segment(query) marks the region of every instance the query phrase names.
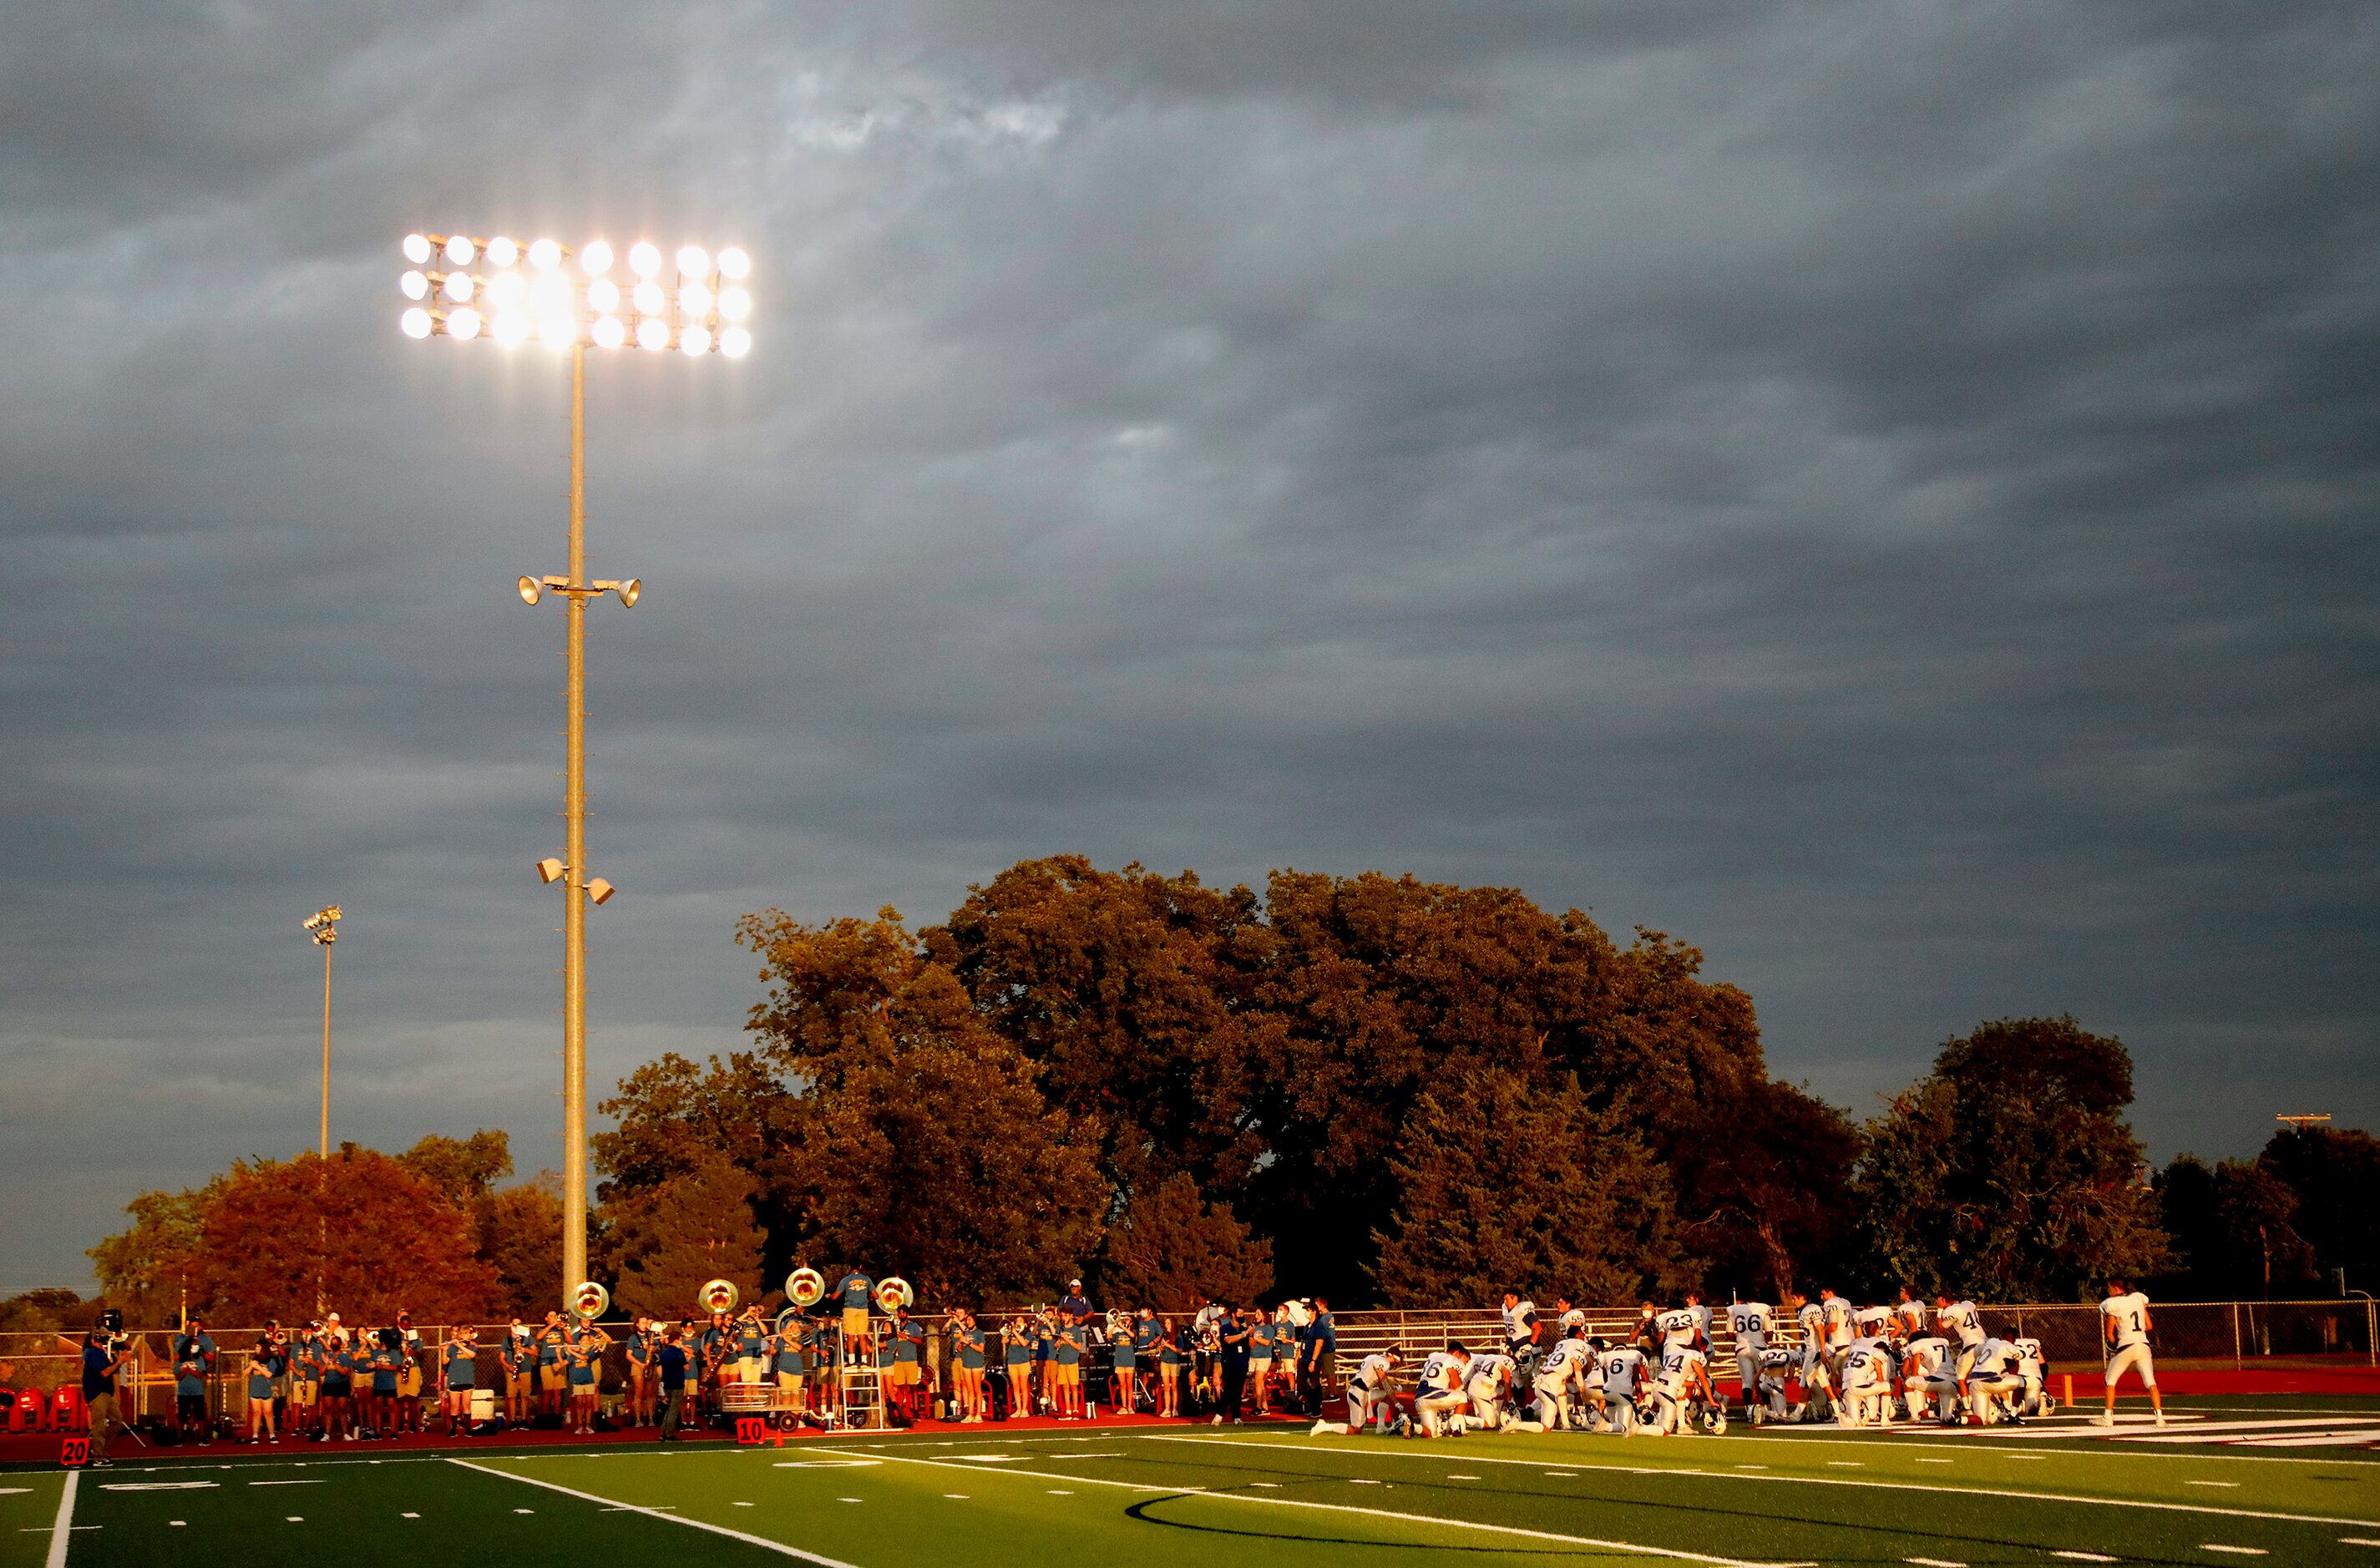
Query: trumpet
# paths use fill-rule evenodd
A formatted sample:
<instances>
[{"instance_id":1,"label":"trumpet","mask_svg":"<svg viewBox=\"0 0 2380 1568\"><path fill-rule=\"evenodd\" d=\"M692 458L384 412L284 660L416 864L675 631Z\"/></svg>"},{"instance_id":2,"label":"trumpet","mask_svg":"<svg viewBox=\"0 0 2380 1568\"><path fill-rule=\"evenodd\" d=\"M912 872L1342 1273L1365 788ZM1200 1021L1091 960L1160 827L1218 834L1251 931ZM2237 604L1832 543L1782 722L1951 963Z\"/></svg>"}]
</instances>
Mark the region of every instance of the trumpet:
<instances>
[{"instance_id":1,"label":"trumpet","mask_svg":"<svg viewBox=\"0 0 2380 1568\"><path fill-rule=\"evenodd\" d=\"M708 1313L726 1313L735 1311L740 1298L738 1287L731 1281L723 1279L713 1279L703 1285L698 1293L698 1304Z\"/></svg>"},{"instance_id":2,"label":"trumpet","mask_svg":"<svg viewBox=\"0 0 2380 1568\"><path fill-rule=\"evenodd\" d=\"M607 1288L598 1282L589 1281L580 1283L573 1294L573 1312L583 1321L591 1323L601 1316L609 1307L611 1299Z\"/></svg>"},{"instance_id":3,"label":"trumpet","mask_svg":"<svg viewBox=\"0 0 2380 1568\"><path fill-rule=\"evenodd\" d=\"M796 1307L806 1308L816 1306L824 1296L828 1283L819 1271L804 1265L788 1275L784 1293Z\"/></svg>"}]
</instances>

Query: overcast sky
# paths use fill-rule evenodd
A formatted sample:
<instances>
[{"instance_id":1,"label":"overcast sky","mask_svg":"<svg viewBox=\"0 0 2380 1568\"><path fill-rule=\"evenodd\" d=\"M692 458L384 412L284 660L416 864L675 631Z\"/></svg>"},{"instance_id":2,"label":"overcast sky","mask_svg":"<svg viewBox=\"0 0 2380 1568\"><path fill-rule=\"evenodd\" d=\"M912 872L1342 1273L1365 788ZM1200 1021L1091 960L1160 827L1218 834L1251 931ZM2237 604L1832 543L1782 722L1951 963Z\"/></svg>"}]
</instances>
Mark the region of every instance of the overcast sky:
<instances>
[{"instance_id":1,"label":"overcast sky","mask_svg":"<svg viewBox=\"0 0 2380 1568\"><path fill-rule=\"evenodd\" d=\"M743 362L599 354L589 368L591 570L647 581L644 603L590 612L592 863L624 891L592 916L591 1084L662 1051L727 1049L759 988L731 927L748 909L934 918L1012 860L1060 851L1257 884L1272 867L1494 883L1690 940L1758 1003L1772 1065L1864 1116L1981 1018L2066 1011L2132 1048L2153 1154L2252 1152L2284 1111L2380 1118L2374 792L2380 708L2380 11L2369 6L1705 5L870 0L868 6L30 2L0 8L0 1287L79 1283L126 1199L313 1138L320 967L299 918L342 902L333 1135L400 1149L425 1133L508 1128L525 1171L558 1163L558 904L529 866L559 846L559 606L522 607L512 578L565 565L565 372L548 353L398 335L398 238L413 228L746 244L756 257L757 349Z\"/></svg>"}]
</instances>

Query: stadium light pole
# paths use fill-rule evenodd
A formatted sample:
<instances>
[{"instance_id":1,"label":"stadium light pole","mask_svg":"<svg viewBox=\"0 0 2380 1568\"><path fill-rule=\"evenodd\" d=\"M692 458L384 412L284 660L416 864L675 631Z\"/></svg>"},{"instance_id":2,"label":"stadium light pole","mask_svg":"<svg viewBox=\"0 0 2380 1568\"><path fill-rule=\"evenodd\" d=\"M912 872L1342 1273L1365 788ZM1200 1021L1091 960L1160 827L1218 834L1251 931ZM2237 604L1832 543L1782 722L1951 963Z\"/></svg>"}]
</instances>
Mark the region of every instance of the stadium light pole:
<instances>
[{"instance_id":1,"label":"stadium light pole","mask_svg":"<svg viewBox=\"0 0 2380 1568\"><path fill-rule=\"evenodd\" d=\"M733 246L716 253L687 244L668 259L648 240L632 246L625 259L630 278L625 289L613 274L620 258L600 238L574 249L548 237L524 244L510 237L419 232L404 238L400 292L412 303L399 315L399 330L411 338L489 339L509 350L530 340L569 359L571 389L567 574L517 578L518 596L533 606L550 590L565 601L565 855L537 864L541 881L563 885L565 912L563 1307L587 1275L586 983L585 908L613 896L612 883L587 875L584 769L585 611L588 601L610 591L632 607L642 592L639 579L588 579L584 530L585 380L588 348L744 357L751 347L748 255Z\"/></svg>"},{"instance_id":2,"label":"stadium light pole","mask_svg":"<svg viewBox=\"0 0 2380 1568\"><path fill-rule=\"evenodd\" d=\"M303 928L310 933L311 941L322 948L324 964L323 985L320 1144L321 1158L327 1160L329 1149L328 1128L332 1011L332 958L343 911L339 906L329 906L304 919Z\"/></svg>"}]
</instances>

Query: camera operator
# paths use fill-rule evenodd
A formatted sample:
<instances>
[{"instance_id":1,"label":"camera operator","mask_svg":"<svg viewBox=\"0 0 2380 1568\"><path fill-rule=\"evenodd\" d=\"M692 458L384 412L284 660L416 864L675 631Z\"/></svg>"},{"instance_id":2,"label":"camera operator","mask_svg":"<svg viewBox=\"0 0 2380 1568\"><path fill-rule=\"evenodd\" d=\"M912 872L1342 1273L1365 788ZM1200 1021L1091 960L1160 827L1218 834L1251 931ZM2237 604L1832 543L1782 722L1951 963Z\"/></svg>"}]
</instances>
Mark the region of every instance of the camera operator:
<instances>
[{"instance_id":1,"label":"camera operator","mask_svg":"<svg viewBox=\"0 0 2380 1568\"><path fill-rule=\"evenodd\" d=\"M117 1418L116 1379L122 1361L125 1343L121 1332L121 1312L110 1307L84 1339L82 1346L81 1389L88 1414L91 1467L112 1468L113 1461L106 1456L109 1439Z\"/></svg>"}]
</instances>

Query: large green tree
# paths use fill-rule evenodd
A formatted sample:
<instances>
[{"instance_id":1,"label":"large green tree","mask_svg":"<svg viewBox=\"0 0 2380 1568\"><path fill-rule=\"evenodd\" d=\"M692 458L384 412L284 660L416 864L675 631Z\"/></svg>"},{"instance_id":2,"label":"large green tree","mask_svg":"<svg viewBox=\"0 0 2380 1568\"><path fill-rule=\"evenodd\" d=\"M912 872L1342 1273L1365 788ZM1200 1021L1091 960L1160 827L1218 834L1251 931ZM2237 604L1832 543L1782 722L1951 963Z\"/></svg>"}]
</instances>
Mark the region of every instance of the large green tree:
<instances>
[{"instance_id":1,"label":"large green tree","mask_svg":"<svg viewBox=\"0 0 2380 1568\"><path fill-rule=\"evenodd\" d=\"M1151 1188L1144 1187L1107 1234L1103 1277L1112 1305L1177 1312L1194 1309L1202 1299L1242 1306L1254 1304L1269 1291L1275 1280L1270 1244L1236 1219L1228 1203L1208 1203L1188 1173L1177 1172Z\"/></svg>"},{"instance_id":2,"label":"large green tree","mask_svg":"<svg viewBox=\"0 0 2380 1568\"><path fill-rule=\"evenodd\" d=\"M764 1238L752 1210L757 1185L750 1173L715 1158L662 1185L623 1196L613 1204L606 1233L616 1280L614 1293L622 1308L674 1319L701 1313L698 1294L713 1278L733 1282L745 1302L761 1302L766 1296L761 1270Z\"/></svg>"},{"instance_id":3,"label":"large green tree","mask_svg":"<svg viewBox=\"0 0 2380 1568\"><path fill-rule=\"evenodd\" d=\"M2121 1114L2132 1099L2131 1060L2119 1040L2087 1033L2070 1017L1996 1020L1943 1045L1930 1075L1895 1099L1885 1115L1870 1124L1853 1196L1862 1259L1876 1290L1898 1284L2004 1300L2083 1299L2107 1273L2152 1274L2168 1260L2156 1195L2140 1178L2143 1151Z\"/></svg>"},{"instance_id":4,"label":"large green tree","mask_svg":"<svg viewBox=\"0 0 2380 1568\"><path fill-rule=\"evenodd\" d=\"M1598 1108L1571 1077L1548 1088L1505 1068L1473 1068L1420 1095L1390 1165L1399 1185L1399 1201L1387 1228L1377 1236L1378 1287L1389 1299L1416 1303L1488 1302L1512 1288L1548 1301L1558 1295L1585 1302L1629 1302L1650 1291L1665 1295L1692 1282L1695 1271L1679 1240L1668 1175L1641 1139L1610 1107Z\"/></svg>"}]
</instances>

